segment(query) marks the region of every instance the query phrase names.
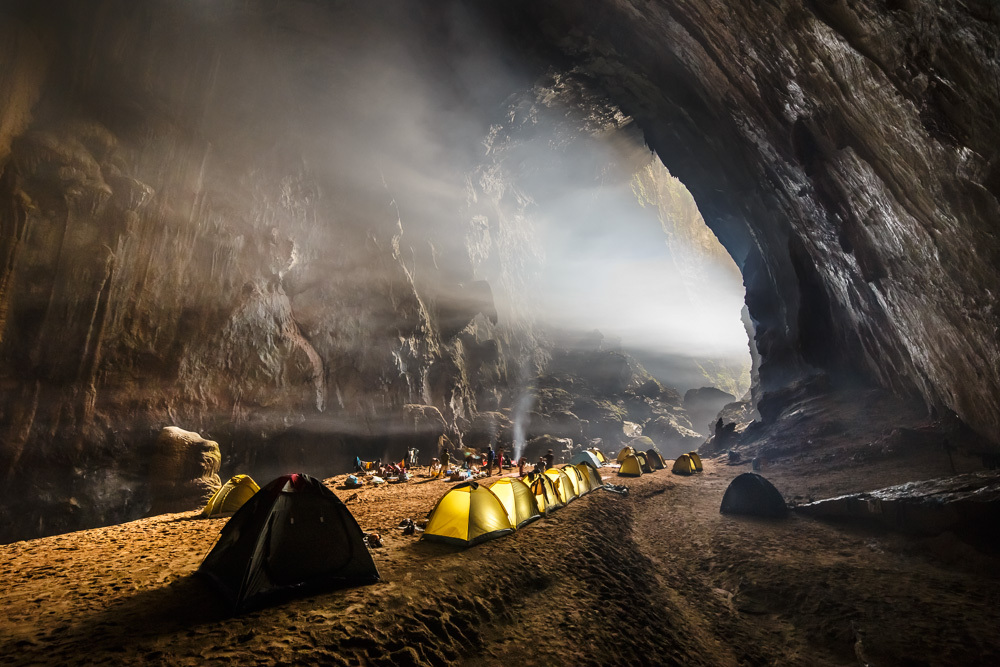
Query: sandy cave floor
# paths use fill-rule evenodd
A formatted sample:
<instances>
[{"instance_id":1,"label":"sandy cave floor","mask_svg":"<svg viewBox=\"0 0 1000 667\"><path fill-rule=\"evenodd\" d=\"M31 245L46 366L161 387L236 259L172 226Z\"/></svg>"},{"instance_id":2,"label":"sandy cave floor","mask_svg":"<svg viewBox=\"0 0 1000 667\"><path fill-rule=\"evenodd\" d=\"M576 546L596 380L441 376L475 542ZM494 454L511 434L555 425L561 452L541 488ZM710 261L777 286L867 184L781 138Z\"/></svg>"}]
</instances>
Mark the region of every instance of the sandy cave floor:
<instances>
[{"instance_id":1,"label":"sandy cave floor","mask_svg":"<svg viewBox=\"0 0 1000 667\"><path fill-rule=\"evenodd\" d=\"M351 491L339 487L344 477L328 480L365 528L383 533L386 546L373 552L384 581L376 585L315 595L235 618L227 618L213 590L192 574L210 549L226 519L201 520L195 512L158 516L120 525L0 546L0 601L6 613L0 628L0 652L11 665L131 664L558 665L728 665L745 664L1000 665L1000 559L979 552L950 536L921 540L877 531L832 525L796 516L779 522L721 516L717 509L730 479L748 468L707 460L704 474L685 478L663 471L632 479L610 478L631 488L628 498L598 490L514 534L463 551L405 536L395 528L403 518L423 518L450 483L418 478L412 483ZM778 486L790 497L796 495L793 471L777 471ZM857 470L844 470L840 486L863 485ZM838 485L837 473L827 477L828 491Z\"/></svg>"}]
</instances>

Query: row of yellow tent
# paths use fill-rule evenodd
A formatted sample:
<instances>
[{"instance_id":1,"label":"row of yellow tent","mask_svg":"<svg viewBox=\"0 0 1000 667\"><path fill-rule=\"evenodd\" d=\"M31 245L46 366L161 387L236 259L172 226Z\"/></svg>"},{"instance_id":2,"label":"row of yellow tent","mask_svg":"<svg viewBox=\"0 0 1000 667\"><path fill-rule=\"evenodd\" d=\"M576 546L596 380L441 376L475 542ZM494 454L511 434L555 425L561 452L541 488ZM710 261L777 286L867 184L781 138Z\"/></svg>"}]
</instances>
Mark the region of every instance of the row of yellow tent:
<instances>
[{"instance_id":1,"label":"row of yellow tent","mask_svg":"<svg viewBox=\"0 0 1000 667\"><path fill-rule=\"evenodd\" d=\"M666 463L660 454L653 447L644 452L631 446L626 446L619 453L616 460L620 463L618 475L627 476L639 476L644 473L649 473L666 468ZM671 471L676 474L692 474L703 471L703 467L700 457L695 451L677 457Z\"/></svg>"},{"instance_id":2,"label":"row of yellow tent","mask_svg":"<svg viewBox=\"0 0 1000 667\"><path fill-rule=\"evenodd\" d=\"M580 462L530 475L523 480L516 478L501 478L488 488L475 482L466 482L451 489L440 499L432 512L424 533L426 539L465 546L469 546L510 533L519 528L603 485L597 469L590 462Z\"/></svg>"},{"instance_id":3,"label":"row of yellow tent","mask_svg":"<svg viewBox=\"0 0 1000 667\"><path fill-rule=\"evenodd\" d=\"M525 514L524 509L516 510L523 501L516 499L527 496L513 481L526 486L541 514L561 507L576 498L602 485L599 474L588 456L577 456L583 460L573 465L568 465L561 469L550 468L542 475L528 475L526 483L516 479L505 478L496 482L489 488L501 501L508 513L512 527L517 528L540 515ZM201 514L205 517L214 517L233 513L261 489L249 475L240 474L234 476L211 496ZM637 476L667 467L664 460L654 448L642 453L629 445L619 452L617 459L621 464L619 474L625 476ZM672 471L678 474L693 474L704 470L698 453L692 451L679 457L674 463ZM581 454L590 454L601 464L606 463L606 456L598 449L589 449Z\"/></svg>"}]
</instances>

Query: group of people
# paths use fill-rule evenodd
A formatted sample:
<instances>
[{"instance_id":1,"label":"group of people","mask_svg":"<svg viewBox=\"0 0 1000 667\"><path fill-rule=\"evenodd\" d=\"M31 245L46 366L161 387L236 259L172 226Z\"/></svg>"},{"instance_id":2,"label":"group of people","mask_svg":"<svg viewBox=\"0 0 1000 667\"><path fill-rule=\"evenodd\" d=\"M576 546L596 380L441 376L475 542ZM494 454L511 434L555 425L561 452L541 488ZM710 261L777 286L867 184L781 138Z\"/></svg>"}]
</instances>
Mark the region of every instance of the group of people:
<instances>
[{"instance_id":1,"label":"group of people","mask_svg":"<svg viewBox=\"0 0 1000 667\"><path fill-rule=\"evenodd\" d=\"M504 452L502 448L495 450L490 445L482 457L475 455L470 451L465 452L464 460L460 468L475 474L484 472L486 476L492 476L495 467L498 474L503 474L505 463L510 469L514 465L512 461L504 456ZM532 473L543 472L554 465L554 453L550 448L545 455L539 458L535 465L529 470L528 458L522 456L516 463L519 477L524 477ZM443 447L440 459L436 458L432 460L430 473L436 477L448 471L451 461L451 454L448 448Z\"/></svg>"},{"instance_id":2,"label":"group of people","mask_svg":"<svg viewBox=\"0 0 1000 667\"><path fill-rule=\"evenodd\" d=\"M401 460L397 463L389 462L384 464L381 459L368 462L362 460L356 456L355 469L355 474L369 474L383 478L408 478L409 474L405 460Z\"/></svg>"},{"instance_id":3,"label":"group of people","mask_svg":"<svg viewBox=\"0 0 1000 667\"><path fill-rule=\"evenodd\" d=\"M497 474L503 474L504 466L513 467L513 462L505 456L503 448L494 449L490 445L483 456L474 455L471 451L466 450L462 464L459 469L474 475L492 476L495 467ZM376 475L385 478L409 477L406 459L395 462L383 463L380 458L370 462L363 461L356 456L355 473ZM516 463L519 477L524 477L532 473L543 472L553 466L554 460L553 450L549 449L530 469L526 457L522 456ZM432 459L429 472L433 477L438 477L449 472L452 463L450 449L446 446L442 448L440 458ZM411 467L417 450L409 450Z\"/></svg>"}]
</instances>

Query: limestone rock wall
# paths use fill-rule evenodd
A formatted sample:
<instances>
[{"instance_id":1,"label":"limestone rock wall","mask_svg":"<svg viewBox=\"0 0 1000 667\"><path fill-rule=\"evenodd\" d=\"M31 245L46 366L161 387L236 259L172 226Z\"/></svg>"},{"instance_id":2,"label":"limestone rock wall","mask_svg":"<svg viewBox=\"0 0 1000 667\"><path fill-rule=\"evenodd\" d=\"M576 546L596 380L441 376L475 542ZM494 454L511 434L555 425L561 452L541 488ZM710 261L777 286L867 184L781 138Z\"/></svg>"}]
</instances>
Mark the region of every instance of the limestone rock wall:
<instances>
[{"instance_id":1,"label":"limestone rock wall","mask_svg":"<svg viewBox=\"0 0 1000 667\"><path fill-rule=\"evenodd\" d=\"M0 410L0 539L128 519L149 510L152 453L161 426L175 423L220 441L226 462L245 471L267 456L278 466L343 465L367 447L395 455L384 439L407 428L400 420L404 404L436 405L451 429L480 409L495 409L506 391L508 350L521 347L516 334L500 325L489 284L477 279L464 244L451 245L455 224L434 226L432 214L402 206L415 195L394 184L391 164L377 164L367 147L387 128L357 116L336 86L351 83L352 30L380 31L358 19L345 28L309 2L269 3L220 2L196 11L182 3L105 0L82 3L52 1L7 3L0 11Z\"/></svg>"},{"instance_id":2,"label":"limestone rock wall","mask_svg":"<svg viewBox=\"0 0 1000 667\"><path fill-rule=\"evenodd\" d=\"M995 232L1000 215L1000 123L1000 11L995 3L982 1L778 0L757 3L606 0L589 4L546 0L517 3L500 8L516 43L533 47L546 59L559 58L586 73L644 128L648 142L692 191L708 223L742 266L761 362L761 387L766 393L820 368L836 375L867 378L899 391L920 393L931 407L951 409L993 441L1000 430L1000 347L997 342L1000 242Z\"/></svg>"}]
</instances>

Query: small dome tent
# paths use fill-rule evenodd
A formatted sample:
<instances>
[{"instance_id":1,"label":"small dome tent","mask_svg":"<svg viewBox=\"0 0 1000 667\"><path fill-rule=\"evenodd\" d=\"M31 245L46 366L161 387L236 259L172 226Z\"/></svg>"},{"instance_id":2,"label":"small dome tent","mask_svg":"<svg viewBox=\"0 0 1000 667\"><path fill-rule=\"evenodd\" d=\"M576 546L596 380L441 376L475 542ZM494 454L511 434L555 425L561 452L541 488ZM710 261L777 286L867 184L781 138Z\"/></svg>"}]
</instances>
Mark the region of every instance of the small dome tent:
<instances>
[{"instance_id":1,"label":"small dome tent","mask_svg":"<svg viewBox=\"0 0 1000 667\"><path fill-rule=\"evenodd\" d=\"M212 495L202 512L202 516L208 518L221 516L235 512L261 489L249 475L240 474L234 476Z\"/></svg>"},{"instance_id":2,"label":"small dome tent","mask_svg":"<svg viewBox=\"0 0 1000 667\"><path fill-rule=\"evenodd\" d=\"M562 468L569 478L575 482L577 492L580 497L590 492L590 487L589 480L585 477L584 477L576 466L572 464L565 464Z\"/></svg>"},{"instance_id":3,"label":"small dome tent","mask_svg":"<svg viewBox=\"0 0 1000 667\"><path fill-rule=\"evenodd\" d=\"M521 479L511 478L502 478L490 485L489 490L494 493L506 509L510 523L516 529L540 517L540 511L534 495L528 486Z\"/></svg>"},{"instance_id":4,"label":"small dome tent","mask_svg":"<svg viewBox=\"0 0 1000 667\"><path fill-rule=\"evenodd\" d=\"M651 448L645 452L646 457L652 468L658 470L666 469L666 464L662 457L656 449Z\"/></svg>"},{"instance_id":5,"label":"small dome tent","mask_svg":"<svg viewBox=\"0 0 1000 667\"><path fill-rule=\"evenodd\" d=\"M276 598L294 592L310 592L340 586L374 583L380 578L374 562L363 540L363 534L352 514L333 492L316 479L304 474L289 474L273 480L242 506L224 526L217 542L198 569L199 574L207 576L231 602L233 614L264 605Z\"/></svg>"},{"instance_id":6,"label":"small dome tent","mask_svg":"<svg viewBox=\"0 0 1000 667\"><path fill-rule=\"evenodd\" d=\"M691 459L697 473L703 471L703 465L699 454L693 451L688 453L688 455Z\"/></svg>"},{"instance_id":7,"label":"small dome tent","mask_svg":"<svg viewBox=\"0 0 1000 667\"><path fill-rule=\"evenodd\" d=\"M619 452L616 458L617 462L621 463L629 456L634 455L635 451L632 447L626 446Z\"/></svg>"},{"instance_id":8,"label":"small dome tent","mask_svg":"<svg viewBox=\"0 0 1000 667\"><path fill-rule=\"evenodd\" d=\"M655 470L648 461L644 453L637 451L634 455L638 460L641 468L644 473L651 473Z\"/></svg>"},{"instance_id":9,"label":"small dome tent","mask_svg":"<svg viewBox=\"0 0 1000 667\"><path fill-rule=\"evenodd\" d=\"M526 478L529 488L534 496L539 510L544 513L564 506L552 483L551 479L547 476L539 473Z\"/></svg>"},{"instance_id":10,"label":"small dome tent","mask_svg":"<svg viewBox=\"0 0 1000 667\"><path fill-rule=\"evenodd\" d=\"M561 467L561 469L571 481L578 496L582 496L589 492L589 485L574 465L570 464L567 464Z\"/></svg>"},{"instance_id":11,"label":"small dome tent","mask_svg":"<svg viewBox=\"0 0 1000 667\"><path fill-rule=\"evenodd\" d=\"M574 465L581 463L588 463L596 468L602 467L602 463L594 453L593 451L584 451L579 452L570 459L570 463Z\"/></svg>"},{"instance_id":12,"label":"small dome tent","mask_svg":"<svg viewBox=\"0 0 1000 667\"><path fill-rule=\"evenodd\" d=\"M639 461L636 456L630 455L623 460L619 469L618 474L622 476L640 476L642 473L642 469Z\"/></svg>"},{"instance_id":13,"label":"small dome tent","mask_svg":"<svg viewBox=\"0 0 1000 667\"><path fill-rule=\"evenodd\" d=\"M720 508L720 512L726 514L738 514L777 518L784 517L787 512L787 507L783 498L778 490L767 480L759 474L752 472L746 472L734 478L724 494Z\"/></svg>"},{"instance_id":14,"label":"small dome tent","mask_svg":"<svg viewBox=\"0 0 1000 667\"><path fill-rule=\"evenodd\" d=\"M692 460L688 454L683 454L675 460L671 471L675 474L690 475L695 473L696 469Z\"/></svg>"},{"instance_id":15,"label":"small dome tent","mask_svg":"<svg viewBox=\"0 0 1000 667\"><path fill-rule=\"evenodd\" d=\"M587 450L594 454L602 465L607 463L607 458L601 450L597 448L591 448ZM600 467L599 465L595 467Z\"/></svg>"},{"instance_id":16,"label":"small dome tent","mask_svg":"<svg viewBox=\"0 0 1000 667\"><path fill-rule=\"evenodd\" d=\"M448 491L438 502L432 512L423 535L424 539L465 546L469 546L513 532L514 528L510 521L507 510L499 498L486 487L471 481L459 484Z\"/></svg>"},{"instance_id":17,"label":"small dome tent","mask_svg":"<svg viewBox=\"0 0 1000 667\"><path fill-rule=\"evenodd\" d=\"M601 477L596 468L586 463L581 463L576 466L582 476L588 480L591 491L601 488L603 484Z\"/></svg>"},{"instance_id":18,"label":"small dome tent","mask_svg":"<svg viewBox=\"0 0 1000 667\"><path fill-rule=\"evenodd\" d=\"M544 473L550 480L558 496L563 504L567 504L578 497L574 484L562 470L551 468Z\"/></svg>"}]
</instances>

